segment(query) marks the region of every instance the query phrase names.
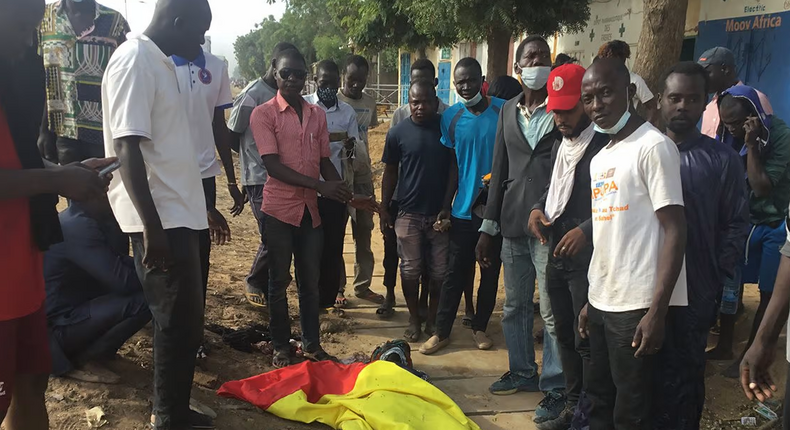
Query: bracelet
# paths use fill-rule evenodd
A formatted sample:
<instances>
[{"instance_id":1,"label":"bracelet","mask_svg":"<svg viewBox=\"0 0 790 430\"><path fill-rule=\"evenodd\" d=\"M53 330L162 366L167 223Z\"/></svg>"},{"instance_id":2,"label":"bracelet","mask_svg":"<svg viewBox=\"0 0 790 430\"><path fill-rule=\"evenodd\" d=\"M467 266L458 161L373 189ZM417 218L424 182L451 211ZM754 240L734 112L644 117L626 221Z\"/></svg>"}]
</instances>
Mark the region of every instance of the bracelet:
<instances>
[{"instance_id":1,"label":"bracelet","mask_svg":"<svg viewBox=\"0 0 790 430\"><path fill-rule=\"evenodd\" d=\"M227 186L237 186L237 183L235 182L229 182L228 181Z\"/></svg>"}]
</instances>

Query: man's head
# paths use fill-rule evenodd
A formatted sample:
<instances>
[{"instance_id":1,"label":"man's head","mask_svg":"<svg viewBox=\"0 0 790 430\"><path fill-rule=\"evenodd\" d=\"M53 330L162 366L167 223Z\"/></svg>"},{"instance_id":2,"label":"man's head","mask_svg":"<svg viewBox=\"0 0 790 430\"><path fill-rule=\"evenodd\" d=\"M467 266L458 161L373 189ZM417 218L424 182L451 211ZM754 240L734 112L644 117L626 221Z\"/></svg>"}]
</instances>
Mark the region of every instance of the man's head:
<instances>
[{"instance_id":1,"label":"man's head","mask_svg":"<svg viewBox=\"0 0 790 430\"><path fill-rule=\"evenodd\" d=\"M37 29L44 15L45 5L45 0L0 0L0 21L0 56L0 60L13 61L23 56L24 53L34 45L36 39Z\"/></svg>"},{"instance_id":2,"label":"man's head","mask_svg":"<svg viewBox=\"0 0 790 430\"><path fill-rule=\"evenodd\" d=\"M625 42L620 40L616 40L607 43L601 46L598 53L598 58L602 59L607 58L617 59L618 60L625 64L627 60L631 57L631 53L630 46Z\"/></svg>"},{"instance_id":3,"label":"man's head","mask_svg":"<svg viewBox=\"0 0 790 430\"><path fill-rule=\"evenodd\" d=\"M438 110L439 103L435 87L432 80L422 79L411 83L409 91L409 105L411 112L411 117L414 122L420 124L434 118Z\"/></svg>"},{"instance_id":4,"label":"man's head","mask_svg":"<svg viewBox=\"0 0 790 430\"><path fill-rule=\"evenodd\" d=\"M457 93L465 100L472 100L481 92L482 86L482 69L480 63L474 58L469 57L459 60L455 67L454 76L454 82Z\"/></svg>"},{"instance_id":5,"label":"man's head","mask_svg":"<svg viewBox=\"0 0 790 430\"><path fill-rule=\"evenodd\" d=\"M620 59L608 58L601 58L592 64L585 74L582 83L582 100L586 114L602 129L609 129L617 125L623 116L630 108L632 96L635 92L635 86L630 83L630 74L624 63Z\"/></svg>"},{"instance_id":6,"label":"man's head","mask_svg":"<svg viewBox=\"0 0 790 430\"><path fill-rule=\"evenodd\" d=\"M715 47L704 52L699 58L698 63L704 68L708 75L710 90L714 93L719 94L738 83L736 62L733 52L726 48L722 47Z\"/></svg>"},{"instance_id":7,"label":"man's head","mask_svg":"<svg viewBox=\"0 0 790 430\"><path fill-rule=\"evenodd\" d=\"M757 116L755 109L747 99L740 97L735 97L725 93L719 100L720 119L726 130L739 141L745 140L745 133L744 124L749 117Z\"/></svg>"},{"instance_id":8,"label":"man's head","mask_svg":"<svg viewBox=\"0 0 790 430\"><path fill-rule=\"evenodd\" d=\"M368 61L364 57L357 55L351 55L346 61L344 81L344 88L349 96L354 99L361 99L362 97L363 91L366 86L370 68Z\"/></svg>"},{"instance_id":9,"label":"man's head","mask_svg":"<svg viewBox=\"0 0 790 430\"><path fill-rule=\"evenodd\" d=\"M151 25L146 33L153 32L158 36L157 43L166 44L166 54L193 59L198 57L202 50L201 45L205 43L205 33L209 30L212 20L212 14L208 0L158 0Z\"/></svg>"},{"instance_id":10,"label":"man's head","mask_svg":"<svg viewBox=\"0 0 790 430\"><path fill-rule=\"evenodd\" d=\"M578 61L577 59L569 56L569 55L563 53L559 53L555 58L554 64L553 67L556 68L563 65L577 63Z\"/></svg>"},{"instance_id":11,"label":"man's head","mask_svg":"<svg viewBox=\"0 0 790 430\"><path fill-rule=\"evenodd\" d=\"M492 82L488 91L488 96L495 97L506 100L509 100L519 95L522 91L521 84L513 77L505 75L497 78Z\"/></svg>"},{"instance_id":12,"label":"man's head","mask_svg":"<svg viewBox=\"0 0 790 430\"><path fill-rule=\"evenodd\" d=\"M547 109L553 113L555 124L565 138L577 138L590 124L590 120L585 112L581 99L581 92L582 80L585 74L585 69L579 65L571 64L565 64L554 69L549 77L547 88L548 92L548 100Z\"/></svg>"},{"instance_id":13,"label":"man's head","mask_svg":"<svg viewBox=\"0 0 790 430\"><path fill-rule=\"evenodd\" d=\"M411 67L410 78L410 82L414 82L420 80L428 80L434 82L434 86L438 86L438 79L436 76L436 69L434 65L430 60L423 58L424 59L419 59L414 62Z\"/></svg>"},{"instance_id":14,"label":"man's head","mask_svg":"<svg viewBox=\"0 0 790 430\"><path fill-rule=\"evenodd\" d=\"M702 66L693 62L682 62L672 66L665 74L664 81L664 89L660 96L660 109L664 122L671 131L677 134L685 134L695 129L706 108L708 89L708 75Z\"/></svg>"},{"instance_id":15,"label":"man's head","mask_svg":"<svg viewBox=\"0 0 790 430\"><path fill-rule=\"evenodd\" d=\"M269 68L265 74L273 77L276 69L276 61L279 55L282 51L289 50L298 50L295 45L287 42L278 42L275 46L273 50Z\"/></svg>"},{"instance_id":16,"label":"man's head","mask_svg":"<svg viewBox=\"0 0 790 430\"><path fill-rule=\"evenodd\" d=\"M284 98L292 100L301 97L301 93L305 85L307 74L307 68L305 59L299 51L295 49L288 49L280 52L274 60L275 74L275 79L280 92Z\"/></svg>"},{"instance_id":17,"label":"man's head","mask_svg":"<svg viewBox=\"0 0 790 430\"><path fill-rule=\"evenodd\" d=\"M321 60L316 66L314 79L317 86L317 95L319 99L327 108L331 108L337 104L337 95L340 84L340 71L338 66L334 61L328 60Z\"/></svg>"},{"instance_id":18,"label":"man's head","mask_svg":"<svg viewBox=\"0 0 790 430\"><path fill-rule=\"evenodd\" d=\"M516 60L514 66L514 70L517 75L521 77L521 81L528 89L535 90L539 90L545 87L552 64L550 47L544 38L537 36L530 36L520 43L516 51Z\"/></svg>"}]
</instances>

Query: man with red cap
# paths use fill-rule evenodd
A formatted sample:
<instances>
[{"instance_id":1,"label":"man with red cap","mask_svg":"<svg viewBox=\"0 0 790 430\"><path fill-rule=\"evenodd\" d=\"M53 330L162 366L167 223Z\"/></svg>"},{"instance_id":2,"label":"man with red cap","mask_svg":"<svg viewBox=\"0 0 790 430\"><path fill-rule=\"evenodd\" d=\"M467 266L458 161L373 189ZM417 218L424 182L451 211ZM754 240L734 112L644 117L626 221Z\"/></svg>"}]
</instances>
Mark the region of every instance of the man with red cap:
<instances>
[{"instance_id":1,"label":"man with red cap","mask_svg":"<svg viewBox=\"0 0 790 430\"><path fill-rule=\"evenodd\" d=\"M547 83L548 99L547 109L552 112L555 124L562 135L562 142L554 147L552 153L553 166L550 183L545 194L532 209L529 220L530 231L543 243L548 243L550 250L546 276L549 299L554 316L557 341L566 384L567 407L553 423L568 428L581 396L585 371L590 358L589 342L576 331L578 314L587 302L588 284L587 275L592 253L592 230L590 189L590 162L609 141L608 136L596 132L592 122L585 112L581 99L581 83L586 69L576 64L567 64L553 70Z\"/></svg>"}]
</instances>

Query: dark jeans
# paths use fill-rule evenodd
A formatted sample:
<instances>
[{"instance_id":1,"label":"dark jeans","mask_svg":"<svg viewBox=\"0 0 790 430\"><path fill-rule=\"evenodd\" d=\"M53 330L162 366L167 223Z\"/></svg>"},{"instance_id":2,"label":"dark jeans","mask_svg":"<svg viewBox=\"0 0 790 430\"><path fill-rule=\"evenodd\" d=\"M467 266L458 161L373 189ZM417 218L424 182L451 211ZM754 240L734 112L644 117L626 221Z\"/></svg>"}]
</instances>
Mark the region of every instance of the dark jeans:
<instances>
[{"instance_id":1,"label":"dark jeans","mask_svg":"<svg viewBox=\"0 0 790 430\"><path fill-rule=\"evenodd\" d=\"M556 335L563 372L565 376L566 390L569 405L576 405L584 387L584 378L587 374L590 361L590 347L589 340L581 338L578 329L578 315L586 303L589 285L587 275L587 268L576 270L569 270L561 269L549 263L546 270L547 286L551 308L554 316Z\"/></svg>"},{"instance_id":2,"label":"dark jeans","mask_svg":"<svg viewBox=\"0 0 790 430\"><path fill-rule=\"evenodd\" d=\"M316 263L320 260L324 238L322 227L313 228L310 213L306 208L300 227L293 226L268 215L266 219L266 232L269 249L269 272L270 276L269 297L270 329L275 350L290 349L291 328L286 291L292 280L290 269L293 255L299 298L300 320L302 332L303 349L307 352L315 352L320 348L319 335L319 320L318 291L319 269Z\"/></svg>"},{"instance_id":3,"label":"dark jeans","mask_svg":"<svg viewBox=\"0 0 790 430\"><path fill-rule=\"evenodd\" d=\"M252 212L258 224L258 227L261 238L261 242L249 273L246 279L247 287L253 290L263 292L265 298L268 299L269 270L267 257L268 253L265 226L266 216L262 209L263 185L245 186L249 199Z\"/></svg>"},{"instance_id":4,"label":"dark jeans","mask_svg":"<svg viewBox=\"0 0 790 430\"><path fill-rule=\"evenodd\" d=\"M206 298L210 266L211 240L210 231L207 229L200 231L199 239L199 248L201 272L201 277L203 290L204 302ZM202 179L204 194L206 201L207 209L211 210L216 207L216 181L214 177Z\"/></svg>"},{"instance_id":5,"label":"dark jeans","mask_svg":"<svg viewBox=\"0 0 790 430\"><path fill-rule=\"evenodd\" d=\"M383 283L385 287L394 288L397 282L397 274L399 266L399 262L397 236L394 229L386 229L384 233L384 255L383 262L384 274ZM392 201L389 208L387 210L393 223L397 217L399 209L399 205L396 201Z\"/></svg>"},{"instance_id":6,"label":"dark jeans","mask_svg":"<svg viewBox=\"0 0 790 430\"><path fill-rule=\"evenodd\" d=\"M111 295L101 296L83 304L79 307L87 309L88 319L69 325L51 325L49 330L51 347L53 358L53 375L60 376L79 366L93 361L111 359L128 339L142 329L151 319L151 314L143 293L125 296L121 295Z\"/></svg>"},{"instance_id":7,"label":"dark jeans","mask_svg":"<svg viewBox=\"0 0 790 430\"><path fill-rule=\"evenodd\" d=\"M705 401L705 386L706 350L709 331L706 327L695 327L693 321L697 318L689 313L690 307L670 307L666 319L666 335L662 350L657 355L655 376L654 413L653 430L699 430Z\"/></svg>"},{"instance_id":8,"label":"dark jeans","mask_svg":"<svg viewBox=\"0 0 790 430\"><path fill-rule=\"evenodd\" d=\"M343 249L348 218L347 205L327 198L319 197L318 203L324 237L320 268L319 291L319 308L328 308L333 307L339 290L344 271Z\"/></svg>"},{"instance_id":9,"label":"dark jeans","mask_svg":"<svg viewBox=\"0 0 790 430\"><path fill-rule=\"evenodd\" d=\"M588 326L591 355L591 360L586 377L587 393L593 404L590 420L590 430L652 430L652 403L655 356L635 358L636 349L631 346L636 328L648 309L617 313L600 311L590 305L588 309Z\"/></svg>"},{"instance_id":10,"label":"dark jeans","mask_svg":"<svg viewBox=\"0 0 790 430\"><path fill-rule=\"evenodd\" d=\"M783 430L790 430L790 413L787 412L790 411L790 396L785 395L783 408ZM786 383L786 387L790 387L790 369L788 369Z\"/></svg>"},{"instance_id":11,"label":"dark jeans","mask_svg":"<svg viewBox=\"0 0 790 430\"><path fill-rule=\"evenodd\" d=\"M199 247L199 232L184 228L166 230L174 265L166 271L145 268L141 262L145 252L142 233L131 234L135 263L154 322L154 402L153 413L157 416L156 430L179 430L191 428L188 421L189 405L197 352L203 337L204 306L201 282Z\"/></svg>"},{"instance_id":12,"label":"dark jeans","mask_svg":"<svg viewBox=\"0 0 790 430\"><path fill-rule=\"evenodd\" d=\"M98 144L62 137L56 138L56 146L58 154L58 161L61 165L65 165L86 160L92 158L103 158L105 154L104 146Z\"/></svg>"},{"instance_id":13,"label":"dark jeans","mask_svg":"<svg viewBox=\"0 0 790 430\"><path fill-rule=\"evenodd\" d=\"M449 272L443 284L437 318L437 335L443 339L449 338L452 328L464 290L474 283L476 267L475 249L480 235L478 231L482 223L481 219L473 215L473 220L462 220L453 217L451 221L449 257ZM501 266L501 250L502 242L501 235L492 239L492 245L490 250L491 268L481 270L481 279L478 291L476 313L472 325L473 331L485 331L496 304L496 298Z\"/></svg>"}]
</instances>

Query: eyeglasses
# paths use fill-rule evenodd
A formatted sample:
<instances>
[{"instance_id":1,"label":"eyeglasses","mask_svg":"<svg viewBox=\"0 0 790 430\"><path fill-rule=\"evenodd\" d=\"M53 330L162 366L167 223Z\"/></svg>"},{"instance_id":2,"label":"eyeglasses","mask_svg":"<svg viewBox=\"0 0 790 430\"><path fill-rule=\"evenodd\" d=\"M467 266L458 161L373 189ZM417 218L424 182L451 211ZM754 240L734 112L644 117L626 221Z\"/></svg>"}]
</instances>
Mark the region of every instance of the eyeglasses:
<instances>
[{"instance_id":1,"label":"eyeglasses","mask_svg":"<svg viewBox=\"0 0 790 430\"><path fill-rule=\"evenodd\" d=\"M293 77L297 80L305 80L307 76L307 70L297 69L284 68L277 71L278 75L284 80L287 80Z\"/></svg>"}]
</instances>

